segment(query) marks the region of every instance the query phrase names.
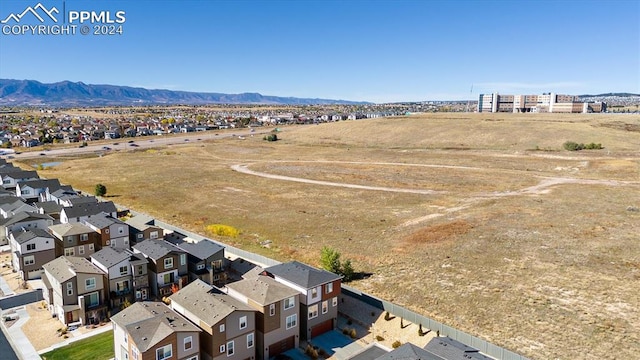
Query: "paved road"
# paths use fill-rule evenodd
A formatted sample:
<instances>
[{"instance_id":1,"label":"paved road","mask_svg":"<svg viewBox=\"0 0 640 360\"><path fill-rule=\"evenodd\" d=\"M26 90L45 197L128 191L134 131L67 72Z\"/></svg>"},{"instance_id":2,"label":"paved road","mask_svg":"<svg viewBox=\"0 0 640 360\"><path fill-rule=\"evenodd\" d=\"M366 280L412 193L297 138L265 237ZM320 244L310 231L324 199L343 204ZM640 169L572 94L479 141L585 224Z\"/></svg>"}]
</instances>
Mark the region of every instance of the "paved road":
<instances>
[{"instance_id":1,"label":"paved road","mask_svg":"<svg viewBox=\"0 0 640 360\"><path fill-rule=\"evenodd\" d=\"M9 343L5 335L4 331L0 331L0 358L3 360L18 360L18 357Z\"/></svg>"},{"instance_id":2,"label":"paved road","mask_svg":"<svg viewBox=\"0 0 640 360\"><path fill-rule=\"evenodd\" d=\"M260 136L265 133L269 132L272 128L266 129L259 129L252 133L250 129L225 130L196 132L185 134L178 134L162 136L150 136L130 138L113 139L108 141L102 140L97 144L94 142L88 142L88 146L82 148L80 147L55 148L53 145L51 150L35 151L25 151L18 154L6 155L2 158L9 159L26 159L42 157L54 157L83 154L96 153L106 153L114 151L123 151L148 148L162 147L171 145L184 144L195 142L233 137Z\"/></svg>"}]
</instances>

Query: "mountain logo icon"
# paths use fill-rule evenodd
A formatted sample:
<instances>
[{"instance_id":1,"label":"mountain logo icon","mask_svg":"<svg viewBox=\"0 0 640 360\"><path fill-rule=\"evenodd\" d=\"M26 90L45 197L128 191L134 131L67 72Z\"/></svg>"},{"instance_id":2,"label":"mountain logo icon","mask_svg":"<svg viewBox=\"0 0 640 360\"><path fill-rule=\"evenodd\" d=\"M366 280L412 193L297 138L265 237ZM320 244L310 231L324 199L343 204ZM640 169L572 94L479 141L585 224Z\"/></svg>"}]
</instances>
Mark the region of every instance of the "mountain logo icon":
<instances>
[{"instance_id":1,"label":"mountain logo icon","mask_svg":"<svg viewBox=\"0 0 640 360\"><path fill-rule=\"evenodd\" d=\"M8 23L12 20L16 23L20 23L23 17L30 13L42 23L44 23L46 18L47 17L57 23L58 21L54 14L59 14L59 10L55 7L52 7L49 11L45 6L40 3L32 7L31 6L27 7L24 11L18 14L13 13L7 16L4 20L0 21L0 23L4 24ZM45 14L43 15L40 14L39 11Z\"/></svg>"}]
</instances>

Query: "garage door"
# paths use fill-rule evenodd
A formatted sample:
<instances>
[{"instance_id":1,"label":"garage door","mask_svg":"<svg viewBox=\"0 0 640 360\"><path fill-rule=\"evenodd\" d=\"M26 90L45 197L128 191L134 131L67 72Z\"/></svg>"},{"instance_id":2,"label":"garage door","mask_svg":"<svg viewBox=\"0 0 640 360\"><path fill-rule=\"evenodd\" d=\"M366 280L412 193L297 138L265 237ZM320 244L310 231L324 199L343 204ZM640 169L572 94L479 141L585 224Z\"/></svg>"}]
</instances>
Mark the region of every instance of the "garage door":
<instances>
[{"instance_id":1,"label":"garage door","mask_svg":"<svg viewBox=\"0 0 640 360\"><path fill-rule=\"evenodd\" d=\"M44 271L42 270L35 270L33 271L29 271L27 275L27 278L28 280L39 279L42 277Z\"/></svg>"},{"instance_id":2,"label":"garage door","mask_svg":"<svg viewBox=\"0 0 640 360\"><path fill-rule=\"evenodd\" d=\"M331 319L314 326L311 330L311 338L317 336L333 329L332 323L332 319Z\"/></svg>"},{"instance_id":3,"label":"garage door","mask_svg":"<svg viewBox=\"0 0 640 360\"><path fill-rule=\"evenodd\" d=\"M275 343L269 346L269 357L272 357L291 349L293 349L295 343L294 336L291 336L291 337Z\"/></svg>"}]
</instances>

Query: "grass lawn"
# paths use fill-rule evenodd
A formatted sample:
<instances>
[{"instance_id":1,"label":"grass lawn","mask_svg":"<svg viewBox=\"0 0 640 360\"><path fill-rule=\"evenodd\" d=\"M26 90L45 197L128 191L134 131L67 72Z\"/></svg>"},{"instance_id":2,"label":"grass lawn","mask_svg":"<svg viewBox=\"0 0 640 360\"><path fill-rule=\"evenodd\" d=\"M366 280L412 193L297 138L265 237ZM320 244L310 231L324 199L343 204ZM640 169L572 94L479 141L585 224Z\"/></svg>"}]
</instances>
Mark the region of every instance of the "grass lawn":
<instances>
[{"instance_id":1,"label":"grass lawn","mask_svg":"<svg viewBox=\"0 0 640 360\"><path fill-rule=\"evenodd\" d=\"M90 359L95 360L110 359L114 357L113 346L113 331L109 331L73 343L67 346L62 347L42 355L42 359L47 360L57 360Z\"/></svg>"}]
</instances>

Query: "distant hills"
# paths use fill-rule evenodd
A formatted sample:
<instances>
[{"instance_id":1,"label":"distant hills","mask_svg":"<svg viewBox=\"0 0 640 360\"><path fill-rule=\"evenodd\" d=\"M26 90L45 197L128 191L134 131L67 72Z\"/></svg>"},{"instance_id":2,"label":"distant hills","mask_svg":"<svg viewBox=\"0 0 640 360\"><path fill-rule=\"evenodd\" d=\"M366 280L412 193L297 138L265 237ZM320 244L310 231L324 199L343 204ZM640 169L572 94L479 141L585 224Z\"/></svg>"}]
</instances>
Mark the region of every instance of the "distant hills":
<instances>
[{"instance_id":1,"label":"distant hills","mask_svg":"<svg viewBox=\"0 0 640 360\"><path fill-rule=\"evenodd\" d=\"M170 105L179 104L192 105L215 104L262 104L285 105L309 105L342 104L356 105L370 103L353 101L310 98L282 97L264 95L257 93L250 93L232 94L177 91L109 85L95 85L78 82L65 81L47 84L32 80L22 80L0 79L0 106L49 106L56 107L87 106Z\"/></svg>"},{"instance_id":2,"label":"distant hills","mask_svg":"<svg viewBox=\"0 0 640 360\"><path fill-rule=\"evenodd\" d=\"M640 97L640 94L626 93L604 93L602 94L591 94L579 95L577 96L581 98L592 97Z\"/></svg>"}]
</instances>

